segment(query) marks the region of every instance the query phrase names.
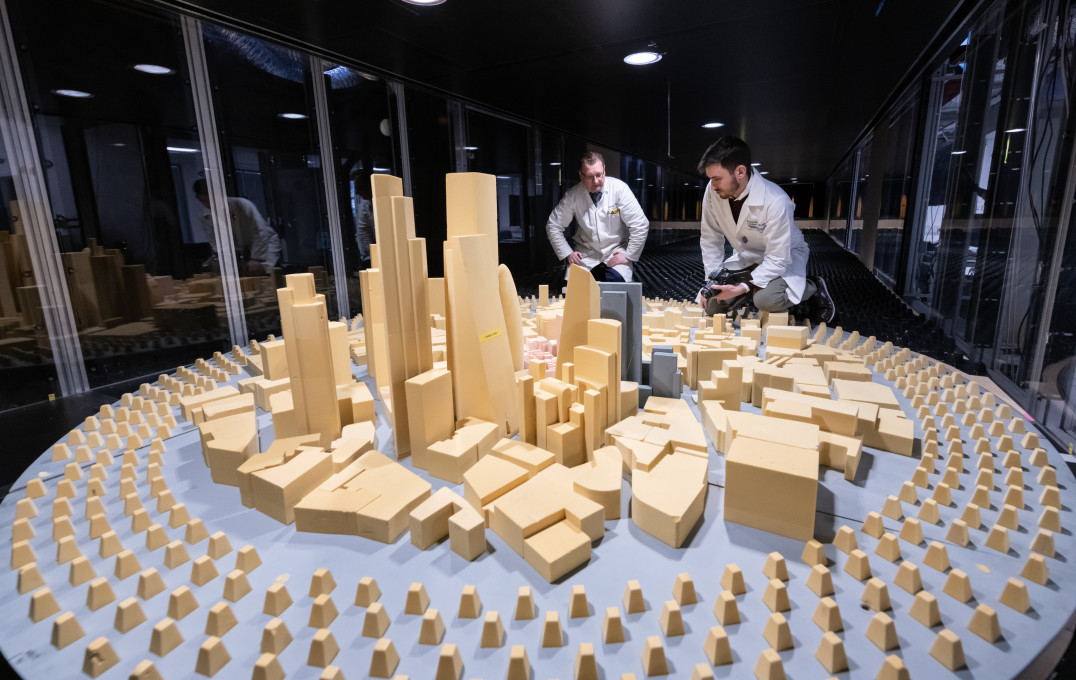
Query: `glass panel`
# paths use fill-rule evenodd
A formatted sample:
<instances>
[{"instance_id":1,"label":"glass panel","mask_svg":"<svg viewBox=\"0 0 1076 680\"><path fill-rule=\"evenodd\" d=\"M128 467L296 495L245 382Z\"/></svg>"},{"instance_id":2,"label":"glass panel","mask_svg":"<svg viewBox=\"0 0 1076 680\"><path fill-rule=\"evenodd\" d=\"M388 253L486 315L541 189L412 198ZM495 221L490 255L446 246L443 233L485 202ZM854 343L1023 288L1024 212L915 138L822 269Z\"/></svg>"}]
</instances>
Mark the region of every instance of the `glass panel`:
<instances>
[{"instance_id":1,"label":"glass panel","mask_svg":"<svg viewBox=\"0 0 1076 680\"><path fill-rule=\"evenodd\" d=\"M445 175L455 170L447 104L446 99L409 87L405 93L408 147L410 158L411 191L415 214L416 237L427 238L428 275L432 277L443 277L443 251L441 244L447 236Z\"/></svg>"},{"instance_id":2,"label":"glass panel","mask_svg":"<svg viewBox=\"0 0 1076 680\"><path fill-rule=\"evenodd\" d=\"M193 227L187 190L202 168L180 27L173 16L138 12L83 0L63 0L53 3L11 2L13 31L25 49L29 99L34 107L57 235L91 387L143 376L229 346L218 285L194 280L212 254L204 234Z\"/></svg>"},{"instance_id":3,"label":"glass panel","mask_svg":"<svg viewBox=\"0 0 1076 680\"><path fill-rule=\"evenodd\" d=\"M829 203L829 233L841 246L845 246L847 241L849 206L851 200L853 175L855 166L855 154L851 154L842 163L831 179L832 184Z\"/></svg>"},{"instance_id":4,"label":"glass panel","mask_svg":"<svg viewBox=\"0 0 1076 680\"><path fill-rule=\"evenodd\" d=\"M323 77L325 82L334 152L335 173L346 267L348 272L349 314L353 315L361 311L361 294L357 272L370 266L370 245L376 242L372 213L370 176L375 173L400 174L397 169L395 136L397 132L390 104L390 91L384 79L347 66L325 63Z\"/></svg>"},{"instance_id":5,"label":"glass panel","mask_svg":"<svg viewBox=\"0 0 1076 680\"><path fill-rule=\"evenodd\" d=\"M853 212L851 216L851 226L849 248L852 252L859 254L863 227L863 206L867 193L867 186L870 175L872 144L872 139L867 139L860 147L858 154L857 172L858 174L853 199L855 203Z\"/></svg>"},{"instance_id":6,"label":"glass panel","mask_svg":"<svg viewBox=\"0 0 1076 680\"><path fill-rule=\"evenodd\" d=\"M919 100L917 96L890 118L887 134L886 155L883 164L882 191L874 258L874 272L892 288L897 280L905 222L907 217L909 196L912 188L912 165L916 140L916 118Z\"/></svg>"},{"instance_id":7,"label":"glass panel","mask_svg":"<svg viewBox=\"0 0 1076 680\"><path fill-rule=\"evenodd\" d=\"M284 273L311 272L318 292L325 295L331 315L337 308L323 181L308 58L300 52L228 29L205 24L206 55L221 141L222 159L249 336L259 338L281 331L275 288L282 286ZM194 202L194 214L201 224L208 224L209 210Z\"/></svg>"},{"instance_id":8,"label":"glass panel","mask_svg":"<svg viewBox=\"0 0 1076 680\"><path fill-rule=\"evenodd\" d=\"M1073 441L1076 437L1076 297L1072 293L1076 288L1076 222L1076 197L1069 197L1071 201L1068 208L1072 213L1069 217L1068 237L1065 242L1056 285L1056 296L1048 329L1040 382L1034 386L1033 415L1045 426L1059 432L1061 441ZM1025 332L1028 337L1033 337L1033 328L1028 327Z\"/></svg>"}]
</instances>

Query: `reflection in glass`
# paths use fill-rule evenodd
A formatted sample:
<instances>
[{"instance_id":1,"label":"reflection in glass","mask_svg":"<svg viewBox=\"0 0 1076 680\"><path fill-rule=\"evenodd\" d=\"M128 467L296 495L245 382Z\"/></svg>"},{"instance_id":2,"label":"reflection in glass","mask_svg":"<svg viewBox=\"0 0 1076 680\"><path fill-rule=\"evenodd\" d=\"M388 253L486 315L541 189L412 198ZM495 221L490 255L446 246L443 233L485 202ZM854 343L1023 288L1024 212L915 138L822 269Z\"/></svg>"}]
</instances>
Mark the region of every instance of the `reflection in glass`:
<instances>
[{"instance_id":1,"label":"reflection in glass","mask_svg":"<svg viewBox=\"0 0 1076 680\"><path fill-rule=\"evenodd\" d=\"M851 252L860 254L863 225L863 207L867 194L867 186L870 175L873 140L869 138L861 144L857 154L856 172L858 176L855 181L854 191L852 195L853 204L851 215L849 241L848 247Z\"/></svg>"},{"instance_id":2,"label":"reflection in glass","mask_svg":"<svg viewBox=\"0 0 1076 680\"><path fill-rule=\"evenodd\" d=\"M846 157L837 170L830 178L828 233L842 246L846 246L847 238L853 177L855 170L855 153Z\"/></svg>"},{"instance_id":3,"label":"reflection in glass","mask_svg":"<svg viewBox=\"0 0 1076 680\"><path fill-rule=\"evenodd\" d=\"M874 257L874 270L877 276L891 287L895 287L898 271L904 230L912 187L912 165L916 143L916 117L919 99L914 95L882 124L888 125L884 155L880 166L883 171L880 207Z\"/></svg>"}]
</instances>

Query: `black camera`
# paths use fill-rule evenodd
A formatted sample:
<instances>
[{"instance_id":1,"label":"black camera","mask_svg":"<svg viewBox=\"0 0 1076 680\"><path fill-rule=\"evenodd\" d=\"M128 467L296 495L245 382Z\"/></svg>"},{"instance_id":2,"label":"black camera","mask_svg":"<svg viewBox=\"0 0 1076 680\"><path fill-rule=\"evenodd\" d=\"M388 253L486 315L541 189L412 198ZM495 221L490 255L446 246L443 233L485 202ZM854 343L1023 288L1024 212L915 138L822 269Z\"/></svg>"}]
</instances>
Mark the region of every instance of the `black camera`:
<instances>
[{"instance_id":1,"label":"black camera","mask_svg":"<svg viewBox=\"0 0 1076 680\"><path fill-rule=\"evenodd\" d=\"M754 267L750 267L745 269L733 270L722 268L714 271L709 274L706 282L699 292L704 308L710 299L719 292L710 287L713 285L736 285L750 282Z\"/></svg>"}]
</instances>

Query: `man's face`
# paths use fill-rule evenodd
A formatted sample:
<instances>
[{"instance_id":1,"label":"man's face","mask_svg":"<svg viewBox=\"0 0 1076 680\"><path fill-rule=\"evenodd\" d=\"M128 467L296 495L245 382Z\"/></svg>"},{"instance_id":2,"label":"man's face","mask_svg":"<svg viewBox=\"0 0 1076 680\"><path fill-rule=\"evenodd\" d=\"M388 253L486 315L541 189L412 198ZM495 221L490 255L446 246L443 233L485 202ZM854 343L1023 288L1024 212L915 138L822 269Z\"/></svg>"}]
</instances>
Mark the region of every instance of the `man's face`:
<instances>
[{"instance_id":1,"label":"man's face","mask_svg":"<svg viewBox=\"0 0 1076 680\"><path fill-rule=\"evenodd\" d=\"M738 166L731 173L719 164L706 166L705 170L712 189L723 199L734 198L740 194L747 181L746 167L742 165Z\"/></svg>"},{"instance_id":2,"label":"man's face","mask_svg":"<svg viewBox=\"0 0 1076 680\"><path fill-rule=\"evenodd\" d=\"M598 161L593 164L583 166L580 170L580 177L588 192L593 193L602 191L605 178L604 162Z\"/></svg>"}]
</instances>

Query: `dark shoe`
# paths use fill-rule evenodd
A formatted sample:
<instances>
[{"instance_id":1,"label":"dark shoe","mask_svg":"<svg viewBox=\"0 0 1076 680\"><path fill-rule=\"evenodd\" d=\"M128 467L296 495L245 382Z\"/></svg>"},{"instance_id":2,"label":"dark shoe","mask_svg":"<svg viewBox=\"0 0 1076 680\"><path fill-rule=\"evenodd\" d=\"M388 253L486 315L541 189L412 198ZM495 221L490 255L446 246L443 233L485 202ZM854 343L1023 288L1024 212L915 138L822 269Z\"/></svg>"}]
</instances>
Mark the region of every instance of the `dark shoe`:
<instances>
[{"instance_id":1,"label":"dark shoe","mask_svg":"<svg viewBox=\"0 0 1076 680\"><path fill-rule=\"evenodd\" d=\"M813 325L817 325L823 322L830 326L836 316L836 307L826 285L825 281L820 277L810 277L816 286L816 292L807 300L809 311L808 317Z\"/></svg>"}]
</instances>

